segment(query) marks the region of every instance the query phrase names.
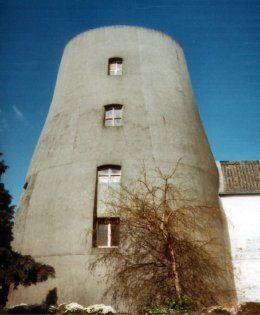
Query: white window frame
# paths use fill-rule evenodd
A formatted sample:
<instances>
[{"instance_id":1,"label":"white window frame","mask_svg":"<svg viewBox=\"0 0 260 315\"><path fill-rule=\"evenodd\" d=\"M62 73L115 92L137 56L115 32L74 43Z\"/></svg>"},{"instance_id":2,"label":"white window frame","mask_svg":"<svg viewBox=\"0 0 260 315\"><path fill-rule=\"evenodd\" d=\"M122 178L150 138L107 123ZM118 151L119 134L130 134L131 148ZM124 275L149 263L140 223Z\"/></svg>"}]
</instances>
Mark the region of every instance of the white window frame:
<instances>
[{"instance_id":1,"label":"white window frame","mask_svg":"<svg viewBox=\"0 0 260 315\"><path fill-rule=\"evenodd\" d=\"M99 223L97 220L97 228L98 230L98 226L102 224L102 225L106 225L107 227L107 244L105 245L97 245L98 248L117 248L120 246L118 245L111 245L112 243L112 229L111 227L113 222L112 221L107 223L108 224L103 223ZM107 218L108 222L110 220L108 219L113 219L111 218ZM115 223L119 225L120 224L118 220L118 223ZM102 219L103 221L103 218L99 218ZM98 231L97 232L98 234Z\"/></svg>"},{"instance_id":2,"label":"white window frame","mask_svg":"<svg viewBox=\"0 0 260 315\"><path fill-rule=\"evenodd\" d=\"M107 127L117 127L122 126L122 109L123 105L117 104L112 104L110 105L106 105L105 108L105 118L104 125ZM117 121L121 122L118 125Z\"/></svg>"},{"instance_id":3,"label":"white window frame","mask_svg":"<svg viewBox=\"0 0 260 315\"><path fill-rule=\"evenodd\" d=\"M108 75L115 76L119 76L123 74L123 59L119 57L113 57L115 58L110 58L108 62Z\"/></svg>"}]
</instances>

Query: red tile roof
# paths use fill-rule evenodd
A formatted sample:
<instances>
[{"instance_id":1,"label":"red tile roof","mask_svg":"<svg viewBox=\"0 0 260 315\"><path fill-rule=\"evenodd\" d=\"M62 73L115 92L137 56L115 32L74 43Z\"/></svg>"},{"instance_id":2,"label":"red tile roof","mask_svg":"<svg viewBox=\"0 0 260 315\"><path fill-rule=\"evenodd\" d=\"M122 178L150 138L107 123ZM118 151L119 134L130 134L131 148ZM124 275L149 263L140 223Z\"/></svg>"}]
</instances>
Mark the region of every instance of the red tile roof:
<instances>
[{"instance_id":1,"label":"red tile roof","mask_svg":"<svg viewBox=\"0 0 260 315\"><path fill-rule=\"evenodd\" d=\"M218 165L219 172L220 178L220 194L260 194L260 160L254 160L250 161L220 161Z\"/></svg>"}]
</instances>

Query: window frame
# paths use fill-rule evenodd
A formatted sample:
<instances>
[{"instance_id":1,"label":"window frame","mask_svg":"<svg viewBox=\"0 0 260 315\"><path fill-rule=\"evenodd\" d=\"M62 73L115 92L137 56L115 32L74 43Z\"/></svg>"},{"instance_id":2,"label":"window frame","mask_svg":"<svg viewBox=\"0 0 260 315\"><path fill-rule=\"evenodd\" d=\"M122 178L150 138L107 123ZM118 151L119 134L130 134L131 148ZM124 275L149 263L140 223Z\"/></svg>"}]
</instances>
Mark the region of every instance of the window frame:
<instances>
[{"instance_id":1,"label":"window frame","mask_svg":"<svg viewBox=\"0 0 260 315\"><path fill-rule=\"evenodd\" d=\"M99 248L117 248L119 247L120 237L120 218L118 217L98 217L96 223L96 247ZM106 236L107 244L105 245L98 245L98 233L99 229L97 228L102 225L107 226L107 231ZM112 236L112 227L113 225L117 227L118 229L118 244L116 245L112 245L113 241Z\"/></svg>"},{"instance_id":2,"label":"window frame","mask_svg":"<svg viewBox=\"0 0 260 315\"><path fill-rule=\"evenodd\" d=\"M121 104L109 104L104 106L104 126L107 127L118 127L122 126L123 114L123 105ZM116 124L117 119L118 120L120 121L120 124ZM106 123L108 122L113 122L110 124ZM110 112L110 115L107 114Z\"/></svg>"},{"instance_id":3,"label":"window frame","mask_svg":"<svg viewBox=\"0 0 260 315\"><path fill-rule=\"evenodd\" d=\"M117 183L117 184L121 182L121 166L115 165L106 165L104 166L98 167L97 173L98 183L99 184L105 184L109 185L110 184ZM102 181L99 179L102 178L102 177L108 181ZM118 179L119 177L119 180L111 180L116 178Z\"/></svg>"},{"instance_id":4,"label":"window frame","mask_svg":"<svg viewBox=\"0 0 260 315\"><path fill-rule=\"evenodd\" d=\"M122 76L123 74L123 58L119 57L112 57L108 59L108 73L106 73L110 76ZM115 67L115 69L110 69L113 67Z\"/></svg>"}]
</instances>

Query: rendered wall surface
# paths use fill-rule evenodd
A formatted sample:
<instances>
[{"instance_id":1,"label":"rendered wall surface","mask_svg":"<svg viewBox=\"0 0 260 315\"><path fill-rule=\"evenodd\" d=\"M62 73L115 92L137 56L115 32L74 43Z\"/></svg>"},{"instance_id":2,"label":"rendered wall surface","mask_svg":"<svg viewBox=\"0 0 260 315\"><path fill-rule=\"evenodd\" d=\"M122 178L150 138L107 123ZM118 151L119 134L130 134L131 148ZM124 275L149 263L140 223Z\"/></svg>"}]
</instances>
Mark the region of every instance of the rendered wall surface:
<instances>
[{"instance_id":1,"label":"rendered wall surface","mask_svg":"<svg viewBox=\"0 0 260 315\"><path fill-rule=\"evenodd\" d=\"M260 302L260 223L260 196L256 195L254 196L244 195L239 196L223 196L221 199L227 218L231 243L232 255L234 266L235 282L239 302L252 301L256 301Z\"/></svg>"},{"instance_id":2,"label":"rendered wall surface","mask_svg":"<svg viewBox=\"0 0 260 315\"><path fill-rule=\"evenodd\" d=\"M15 221L13 247L24 254L30 254L38 260L52 265L56 271L56 278L34 287L22 288L12 292L9 297L9 304L42 302L49 290L57 286L59 302L73 301L86 305L97 303L111 303L101 297L106 286L99 275L103 270L92 273L88 270L89 261L98 255L98 249L92 247L93 214L97 171L98 166L109 164L121 165L123 183L129 178L139 178L140 167L144 162L147 167L159 167L164 170L172 169L181 158L175 179L178 185L186 190L186 197L199 204L218 205L218 174L196 107L182 49L173 39L162 33L144 28L121 26L114 26L92 30L81 34L68 43L64 52L50 109L27 174L28 187L23 192ZM200 213L202 222L215 220L210 234L218 240L220 247L228 248L229 242L224 215L220 210L213 213ZM104 127L104 105L115 103L123 105L123 125L119 127ZM123 57L123 76L108 76L107 65L109 57ZM232 289L232 274L227 272L227 282L230 286L224 289ZM224 267L230 268L229 256L223 255ZM235 297L232 292L227 298Z\"/></svg>"}]
</instances>

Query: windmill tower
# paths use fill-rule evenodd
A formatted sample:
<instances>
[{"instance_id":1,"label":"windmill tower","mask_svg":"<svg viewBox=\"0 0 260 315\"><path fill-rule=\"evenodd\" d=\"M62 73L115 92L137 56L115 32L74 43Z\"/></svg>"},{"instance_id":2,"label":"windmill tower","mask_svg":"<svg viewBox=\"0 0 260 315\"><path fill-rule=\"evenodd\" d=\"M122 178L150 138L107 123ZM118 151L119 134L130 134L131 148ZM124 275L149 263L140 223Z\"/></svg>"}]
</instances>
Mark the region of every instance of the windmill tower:
<instances>
[{"instance_id":1,"label":"windmill tower","mask_svg":"<svg viewBox=\"0 0 260 315\"><path fill-rule=\"evenodd\" d=\"M99 201L107 184L117 185L129 178L139 178L139 166L144 162L147 167L160 167L164 169L171 169L181 157L180 175L176 175L180 187L185 186L189 198L195 198L201 204L218 205L218 173L196 107L182 49L172 38L160 32L144 28L124 26L113 26L90 30L75 37L66 46L60 67L52 103L29 168L24 189L15 221L14 236L15 234L14 248L24 254L30 254L39 261L52 265L56 271L56 278L40 284L35 287L21 288L10 293L9 304L42 302L48 291L56 287L58 292L59 302L75 301L84 305L103 302L102 293L105 289L98 275L102 270L92 274L87 269L89 262L104 247L118 246L118 222L107 216ZM221 246L227 246L227 235L221 210L215 217L216 223L212 235L218 238ZM94 219L101 230L93 243L93 236L88 232L92 229ZM205 218L210 218L211 213L204 213ZM232 284L231 275L227 273L227 277ZM226 256L225 264L229 262Z\"/></svg>"}]
</instances>

